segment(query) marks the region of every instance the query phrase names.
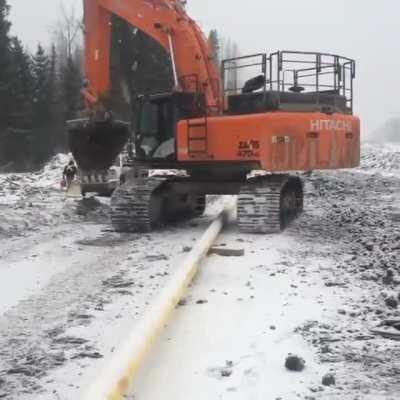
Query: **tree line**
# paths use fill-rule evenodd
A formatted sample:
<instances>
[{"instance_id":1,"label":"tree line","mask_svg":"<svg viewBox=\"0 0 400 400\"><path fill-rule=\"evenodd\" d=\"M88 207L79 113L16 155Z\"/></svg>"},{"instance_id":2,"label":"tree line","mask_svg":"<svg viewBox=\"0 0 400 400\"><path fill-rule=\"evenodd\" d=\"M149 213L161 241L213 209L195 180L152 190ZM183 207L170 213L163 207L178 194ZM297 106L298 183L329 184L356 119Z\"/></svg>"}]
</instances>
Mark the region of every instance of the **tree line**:
<instances>
[{"instance_id":1,"label":"tree line","mask_svg":"<svg viewBox=\"0 0 400 400\"><path fill-rule=\"evenodd\" d=\"M208 39L210 45L213 52L213 56L217 64L217 65L221 66L222 61L225 60L235 58L239 56L239 51L237 43L229 38L225 38L221 36L216 29L210 31ZM239 69L233 68L229 68L225 73L225 82L223 82L225 88L229 94L233 94L237 92L240 86L241 82L241 77L239 73ZM233 67L236 65L232 62L228 67Z\"/></svg>"},{"instance_id":2,"label":"tree line","mask_svg":"<svg viewBox=\"0 0 400 400\"><path fill-rule=\"evenodd\" d=\"M49 48L45 48L39 43L33 53L29 52L17 37L10 35L11 23L9 19L10 7L6 0L0 0L0 171L25 171L35 169L48 159L54 152L66 150L65 121L74 118L82 105L80 93L81 83L81 50L79 45L73 45L79 28L75 18L71 15L64 12L54 34L54 42Z\"/></svg>"},{"instance_id":3,"label":"tree line","mask_svg":"<svg viewBox=\"0 0 400 400\"><path fill-rule=\"evenodd\" d=\"M60 19L53 31L53 43L47 49L39 43L33 53L29 52L17 37L10 35L11 22L9 18L10 8L6 0L0 0L0 172L15 171L26 171L36 169L55 153L68 151L66 136L65 121L76 118L79 111L83 108L81 90L83 76L82 24L81 20L75 17L73 10L60 9ZM111 68L113 111L117 111L122 118L135 121L135 99L137 95L171 90L173 86L170 56L159 44L139 30L134 28L114 15L112 21ZM212 30L209 37L216 61L219 65L222 59L237 56L237 46L234 42L221 38L216 30ZM227 87L234 88L237 84L237 71L232 71L227 78Z\"/></svg>"}]
</instances>

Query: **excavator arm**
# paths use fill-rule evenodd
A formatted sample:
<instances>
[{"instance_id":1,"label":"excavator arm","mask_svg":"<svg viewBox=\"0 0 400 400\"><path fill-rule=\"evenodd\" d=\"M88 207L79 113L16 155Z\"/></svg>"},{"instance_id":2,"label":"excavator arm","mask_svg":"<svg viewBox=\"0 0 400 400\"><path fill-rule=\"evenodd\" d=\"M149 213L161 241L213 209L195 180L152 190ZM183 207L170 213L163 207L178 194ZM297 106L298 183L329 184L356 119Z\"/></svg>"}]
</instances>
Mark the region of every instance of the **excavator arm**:
<instances>
[{"instance_id":1,"label":"excavator arm","mask_svg":"<svg viewBox=\"0 0 400 400\"><path fill-rule=\"evenodd\" d=\"M158 42L170 54L174 76L175 90L186 92L203 92L208 110L216 110L221 101L220 76L218 68L214 60L208 41L195 21L188 16L180 0L84 0L85 44L85 59L87 86L84 92L88 104L96 103L100 98L108 93L111 85L110 78L111 17L114 14L144 32Z\"/></svg>"}]
</instances>

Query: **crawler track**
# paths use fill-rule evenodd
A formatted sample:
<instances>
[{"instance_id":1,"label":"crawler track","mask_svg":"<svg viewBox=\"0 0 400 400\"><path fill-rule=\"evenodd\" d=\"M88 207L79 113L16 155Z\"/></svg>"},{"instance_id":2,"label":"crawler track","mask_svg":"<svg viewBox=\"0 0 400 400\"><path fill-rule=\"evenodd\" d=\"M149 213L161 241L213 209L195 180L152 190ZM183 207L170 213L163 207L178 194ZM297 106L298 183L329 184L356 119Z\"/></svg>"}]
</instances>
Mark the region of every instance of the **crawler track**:
<instances>
[{"instance_id":1,"label":"crawler track","mask_svg":"<svg viewBox=\"0 0 400 400\"><path fill-rule=\"evenodd\" d=\"M150 178L140 178L127 182L116 189L111 199L111 221L114 228L117 232L149 232L155 227L164 223L188 218L199 217L204 213L206 204L206 195L187 194L175 194L169 190L169 183L173 182L176 183L173 179L154 177Z\"/></svg>"},{"instance_id":2,"label":"crawler track","mask_svg":"<svg viewBox=\"0 0 400 400\"><path fill-rule=\"evenodd\" d=\"M271 175L260 177L252 178L241 189L238 199L238 223L240 231L247 233L262 233L267 234L278 233L288 225L303 209L303 193L302 184L300 178L294 176L284 175Z\"/></svg>"},{"instance_id":3,"label":"crawler track","mask_svg":"<svg viewBox=\"0 0 400 400\"><path fill-rule=\"evenodd\" d=\"M155 227L167 222L188 218L197 217L203 214L205 207L205 196L188 193L185 193L185 189L175 192L174 187L181 185L185 186L186 182L181 179L153 177L149 178L138 178L128 182L119 187L114 193L111 200L111 221L115 230L119 232L149 232ZM241 189L238 199L238 223L240 231L247 233L258 233L269 234L278 233L288 225L303 209L303 189L301 179L295 176L283 175L269 175L250 179Z\"/></svg>"},{"instance_id":4,"label":"crawler track","mask_svg":"<svg viewBox=\"0 0 400 400\"><path fill-rule=\"evenodd\" d=\"M111 199L111 221L114 228L117 232L149 232L156 224L160 223L162 215L162 197L156 194L160 189L167 179L157 178L144 178L130 181L122 185L116 189Z\"/></svg>"}]
</instances>

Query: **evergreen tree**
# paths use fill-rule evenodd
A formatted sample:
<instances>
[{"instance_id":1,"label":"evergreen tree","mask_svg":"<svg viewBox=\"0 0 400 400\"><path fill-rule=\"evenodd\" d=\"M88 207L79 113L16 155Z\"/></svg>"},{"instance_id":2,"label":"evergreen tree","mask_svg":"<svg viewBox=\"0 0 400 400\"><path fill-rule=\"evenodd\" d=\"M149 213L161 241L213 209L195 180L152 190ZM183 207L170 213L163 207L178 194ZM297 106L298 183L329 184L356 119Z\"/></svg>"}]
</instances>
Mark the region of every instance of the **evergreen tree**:
<instances>
[{"instance_id":1,"label":"evergreen tree","mask_svg":"<svg viewBox=\"0 0 400 400\"><path fill-rule=\"evenodd\" d=\"M57 65L58 61L55 46L52 47L49 57L40 44L32 58L27 52L19 40L10 36L9 6L7 0L0 0L0 170L24 170L36 168L56 149L61 151L66 150L64 134L64 120L76 117L76 112L81 106L80 85L81 87L80 58L73 54L61 66ZM62 144L61 148L58 143Z\"/></svg>"},{"instance_id":2,"label":"evergreen tree","mask_svg":"<svg viewBox=\"0 0 400 400\"><path fill-rule=\"evenodd\" d=\"M219 35L216 29L210 31L208 40L211 47L213 53L213 57L217 66L219 66L221 62L221 45Z\"/></svg>"},{"instance_id":3,"label":"evergreen tree","mask_svg":"<svg viewBox=\"0 0 400 400\"><path fill-rule=\"evenodd\" d=\"M48 117L49 103L49 68L50 62L42 46L39 43L36 53L32 59L32 69L34 81L33 90L33 100L34 122L35 127L42 125Z\"/></svg>"},{"instance_id":4,"label":"evergreen tree","mask_svg":"<svg viewBox=\"0 0 400 400\"><path fill-rule=\"evenodd\" d=\"M55 110L57 101L56 99L57 83L57 54L55 45L53 44L51 47L51 53L49 65L49 76L48 80L49 90L49 103L52 105L52 109ZM54 110L54 114L52 113L54 117L55 112Z\"/></svg>"},{"instance_id":5,"label":"evergreen tree","mask_svg":"<svg viewBox=\"0 0 400 400\"><path fill-rule=\"evenodd\" d=\"M0 49L2 56L0 60L0 66L4 67L6 60L3 56L5 53L9 53L10 45L9 31L11 26L11 24L8 19L10 8L6 1L7 0L0 0ZM2 69L0 69L0 73L3 73Z\"/></svg>"},{"instance_id":6,"label":"evergreen tree","mask_svg":"<svg viewBox=\"0 0 400 400\"><path fill-rule=\"evenodd\" d=\"M61 117L61 114L59 105L58 92L59 86L57 70L57 54L55 45L53 44L51 48L51 53L49 61L48 76L48 90L49 118L51 125L55 128Z\"/></svg>"},{"instance_id":7,"label":"evergreen tree","mask_svg":"<svg viewBox=\"0 0 400 400\"><path fill-rule=\"evenodd\" d=\"M48 116L52 133L53 151L66 151L67 146L64 134L64 125L62 104L60 98L60 85L57 67L58 63L58 57L55 44L53 44L51 48L51 53L49 62L48 83L48 105L49 103Z\"/></svg>"},{"instance_id":8,"label":"evergreen tree","mask_svg":"<svg viewBox=\"0 0 400 400\"><path fill-rule=\"evenodd\" d=\"M33 110L33 81L32 67L30 57L23 47L21 42L16 38L12 38L11 43L12 58L13 72L11 82L11 98L10 100L13 104L12 120L11 123L13 128L30 130L32 126Z\"/></svg>"},{"instance_id":9,"label":"evergreen tree","mask_svg":"<svg viewBox=\"0 0 400 400\"><path fill-rule=\"evenodd\" d=\"M12 38L10 47L11 57L12 72L9 77L8 88L7 92L9 96L7 100L7 127L3 130L2 145L8 150L4 156L4 162L13 162L15 170L26 170L32 166L32 130L31 132L33 115L32 101L33 95L33 80L31 68L30 56L24 49L20 41L16 38Z\"/></svg>"},{"instance_id":10,"label":"evergreen tree","mask_svg":"<svg viewBox=\"0 0 400 400\"><path fill-rule=\"evenodd\" d=\"M50 154L54 144L54 139L51 133L52 118L51 113L50 78L50 61L42 46L39 44L36 52L32 59L32 69L34 81L33 90L33 127L34 135L33 135L35 159L38 162L42 162Z\"/></svg>"},{"instance_id":11,"label":"evergreen tree","mask_svg":"<svg viewBox=\"0 0 400 400\"><path fill-rule=\"evenodd\" d=\"M6 0L0 0L0 106L0 138L3 133L3 130L9 125L9 117L11 112L10 95L10 86L9 86L12 68L11 49L11 41L9 36L9 32L11 24L8 20L9 12L9 7L7 4Z\"/></svg>"},{"instance_id":12,"label":"evergreen tree","mask_svg":"<svg viewBox=\"0 0 400 400\"><path fill-rule=\"evenodd\" d=\"M65 65L61 66L60 80L61 98L63 105L63 117L64 121L76 118L78 112L82 107L82 98L81 94L82 82L82 77L78 61L72 57L68 57Z\"/></svg>"}]
</instances>

